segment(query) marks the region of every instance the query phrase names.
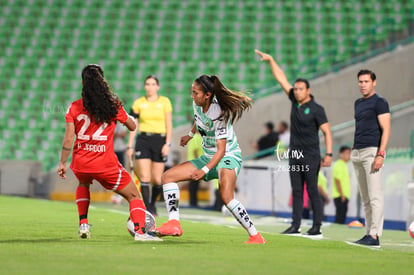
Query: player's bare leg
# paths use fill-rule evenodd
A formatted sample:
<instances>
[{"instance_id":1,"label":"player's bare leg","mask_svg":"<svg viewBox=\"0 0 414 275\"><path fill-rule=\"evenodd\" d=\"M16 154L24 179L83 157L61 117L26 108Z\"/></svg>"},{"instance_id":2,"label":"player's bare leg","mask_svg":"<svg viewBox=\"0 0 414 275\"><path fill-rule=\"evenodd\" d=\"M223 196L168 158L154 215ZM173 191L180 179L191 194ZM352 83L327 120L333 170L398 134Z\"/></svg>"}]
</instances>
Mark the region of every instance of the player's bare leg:
<instances>
[{"instance_id":1,"label":"player's bare leg","mask_svg":"<svg viewBox=\"0 0 414 275\"><path fill-rule=\"evenodd\" d=\"M176 166L166 171L162 176L161 181L163 184L163 191L169 219L168 223L165 223L156 229L156 233L160 236L181 236L183 232L179 220L179 201L180 195L179 188L177 182L183 181L191 179L191 174L197 169L192 163L187 161Z\"/></svg>"},{"instance_id":2,"label":"player's bare leg","mask_svg":"<svg viewBox=\"0 0 414 275\"><path fill-rule=\"evenodd\" d=\"M220 183L219 189L222 200L225 205L228 209L247 232L249 235L249 240L245 242L250 244L255 243L259 243L263 244L267 242L260 234L256 229L247 212L247 211L240 201L234 198L234 194L235 186L237 178L235 170L233 168L232 170L223 168L219 170L219 179Z\"/></svg>"},{"instance_id":3,"label":"player's bare leg","mask_svg":"<svg viewBox=\"0 0 414 275\"><path fill-rule=\"evenodd\" d=\"M76 190L76 202L78 210L79 218L79 236L82 238L90 238L90 226L88 222L88 213L90 201L90 183L79 183L79 184Z\"/></svg>"}]
</instances>

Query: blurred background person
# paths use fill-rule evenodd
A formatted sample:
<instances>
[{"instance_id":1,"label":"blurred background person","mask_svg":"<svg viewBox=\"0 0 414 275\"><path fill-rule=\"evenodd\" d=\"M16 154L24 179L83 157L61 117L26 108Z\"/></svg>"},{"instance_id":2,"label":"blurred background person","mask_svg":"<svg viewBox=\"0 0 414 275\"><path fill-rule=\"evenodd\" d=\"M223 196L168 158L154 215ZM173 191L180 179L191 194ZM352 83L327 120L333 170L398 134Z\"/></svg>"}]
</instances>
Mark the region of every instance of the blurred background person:
<instances>
[{"instance_id":1,"label":"blurred background person","mask_svg":"<svg viewBox=\"0 0 414 275\"><path fill-rule=\"evenodd\" d=\"M281 121L278 126L278 130L277 131L279 139L279 146L282 147L286 148L289 147L290 141L290 135L289 126L287 122L285 121Z\"/></svg>"},{"instance_id":2,"label":"blurred background person","mask_svg":"<svg viewBox=\"0 0 414 275\"><path fill-rule=\"evenodd\" d=\"M131 114L135 117L139 133L136 137L137 131L130 132L127 153L129 158L132 158L135 151L135 155L134 170L140 181L141 185L141 190L144 202L149 212L154 215L157 215L155 203L158 196L162 191L161 178L165 168L165 163L171 147L172 129L172 106L170 101L167 97L158 95L160 87L158 77L151 75L145 78L144 84L146 95L139 98L133 103L131 110ZM152 182L152 191L150 197L150 185ZM134 151L133 144L136 136L135 147Z\"/></svg>"},{"instance_id":3,"label":"blurred background person","mask_svg":"<svg viewBox=\"0 0 414 275\"><path fill-rule=\"evenodd\" d=\"M259 152L260 152L266 149L271 148L276 146L279 140L278 134L274 130L274 125L272 122L268 122L264 125L265 129L265 134L259 138L257 142L253 143L253 147ZM260 159L258 158L263 158L274 154L273 150L272 152L268 152L261 155L256 158Z\"/></svg>"},{"instance_id":4,"label":"blurred background person","mask_svg":"<svg viewBox=\"0 0 414 275\"><path fill-rule=\"evenodd\" d=\"M324 208L328 203L329 205L330 200L327 189L327 179L321 168L318 174L318 190L323 203L322 208L323 216L323 220L326 221L326 218Z\"/></svg>"},{"instance_id":5,"label":"blurred background person","mask_svg":"<svg viewBox=\"0 0 414 275\"><path fill-rule=\"evenodd\" d=\"M202 138L201 136L197 131L187 144L187 153L188 159L189 161L200 157L203 155L202 142ZM189 205L193 207L198 207L198 201L197 194L199 187L200 180L197 180L191 179L189 183Z\"/></svg>"},{"instance_id":6,"label":"blurred background person","mask_svg":"<svg viewBox=\"0 0 414 275\"><path fill-rule=\"evenodd\" d=\"M117 124L114 133L114 149L115 153L118 158L119 162L125 167L126 166L125 157L127 146L125 139L126 136L128 131L127 130L122 124Z\"/></svg>"},{"instance_id":7,"label":"blurred background person","mask_svg":"<svg viewBox=\"0 0 414 275\"><path fill-rule=\"evenodd\" d=\"M335 215L335 223L341 224L345 223L349 200L351 194L350 183L350 176L347 163L350 159L351 148L347 146L341 146L339 152L341 157L333 164L333 175L332 198L333 198L336 210Z\"/></svg>"}]
</instances>

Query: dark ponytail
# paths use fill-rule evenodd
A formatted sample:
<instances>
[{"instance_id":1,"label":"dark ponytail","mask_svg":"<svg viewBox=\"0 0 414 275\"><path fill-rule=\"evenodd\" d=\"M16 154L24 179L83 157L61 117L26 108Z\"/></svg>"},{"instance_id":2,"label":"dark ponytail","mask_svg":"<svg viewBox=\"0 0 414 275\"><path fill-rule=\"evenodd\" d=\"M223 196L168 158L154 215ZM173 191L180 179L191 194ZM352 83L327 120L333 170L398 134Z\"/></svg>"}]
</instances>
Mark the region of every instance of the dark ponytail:
<instances>
[{"instance_id":1,"label":"dark ponytail","mask_svg":"<svg viewBox=\"0 0 414 275\"><path fill-rule=\"evenodd\" d=\"M83 85L82 90L83 105L85 110L90 114L92 119L99 124L104 122L108 123L116 117L119 107L122 106L121 102L117 96L112 91L109 85L104 78L104 74L103 70L99 65L93 64L88 64L82 71L82 81Z\"/></svg>"},{"instance_id":2,"label":"dark ponytail","mask_svg":"<svg viewBox=\"0 0 414 275\"><path fill-rule=\"evenodd\" d=\"M201 86L204 93L211 92L212 94L211 100L215 96L222 111L222 116L227 123L230 119L232 124L236 121L241 118L243 112L251 108L252 104L252 99L242 92L236 92L231 90L224 86L218 77L214 75L213 76L203 75L195 80Z\"/></svg>"}]
</instances>

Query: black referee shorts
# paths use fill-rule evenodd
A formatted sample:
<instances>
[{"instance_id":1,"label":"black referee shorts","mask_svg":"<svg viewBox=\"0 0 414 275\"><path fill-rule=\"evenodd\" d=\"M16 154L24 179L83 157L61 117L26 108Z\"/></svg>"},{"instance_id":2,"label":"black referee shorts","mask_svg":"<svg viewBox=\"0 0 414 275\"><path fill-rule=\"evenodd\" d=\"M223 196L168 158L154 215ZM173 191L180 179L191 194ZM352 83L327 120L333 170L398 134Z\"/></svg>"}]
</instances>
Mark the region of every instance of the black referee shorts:
<instances>
[{"instance_id":1,"label":"black referee shorts","mask_svg":"<svg viewBox=\"0 0 414 275\"><path fill-rule=\"evenodd\" d=\"M163 157L161 153L163 145L165 144L166 139L165 134L148 133L142 132L137 137L135 148L135 155L136 159L150 159L155 162L166 162L167 156Z\"/></svg>"}]
</instances>

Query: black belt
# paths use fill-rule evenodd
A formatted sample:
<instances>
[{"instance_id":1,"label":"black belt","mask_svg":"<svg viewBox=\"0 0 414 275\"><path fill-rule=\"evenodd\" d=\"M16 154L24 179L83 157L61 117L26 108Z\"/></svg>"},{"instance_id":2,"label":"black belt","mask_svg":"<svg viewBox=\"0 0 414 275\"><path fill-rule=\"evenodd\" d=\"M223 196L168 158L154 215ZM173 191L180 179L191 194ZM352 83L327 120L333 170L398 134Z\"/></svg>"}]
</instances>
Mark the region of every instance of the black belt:
<instances>
[{"instance_id":1,"label":"black belt","mask_svg":"<svg viewBox=\"0 0 414 275\"><path fill-rule=\"evenodd\" d=\"M144 132L140 132L141 135L150 136L157 136L164 137L167 135L164 133L160 133Z\"/></svg>"}]
</instances>

